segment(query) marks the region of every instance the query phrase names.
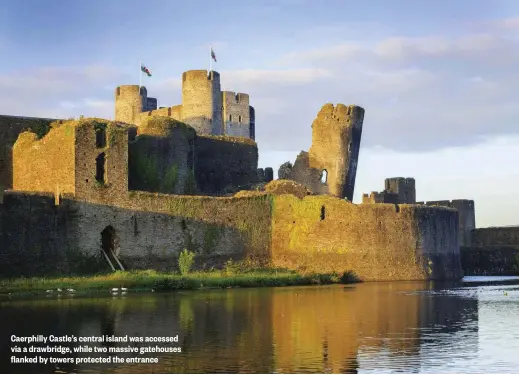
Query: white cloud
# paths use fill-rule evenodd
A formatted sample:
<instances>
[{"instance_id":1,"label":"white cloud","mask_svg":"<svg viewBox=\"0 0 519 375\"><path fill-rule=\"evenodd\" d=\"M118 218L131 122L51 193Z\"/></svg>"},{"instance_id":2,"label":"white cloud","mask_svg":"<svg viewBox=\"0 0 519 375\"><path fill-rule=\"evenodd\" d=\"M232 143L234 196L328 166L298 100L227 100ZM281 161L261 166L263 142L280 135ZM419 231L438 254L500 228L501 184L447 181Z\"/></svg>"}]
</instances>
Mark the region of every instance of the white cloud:
<instances>
[{"instance_id":1,"label":"white cloud","mask_svg":"<svg viewBox=\"0 0 519 375\"><path fill-rule=\"evenodd\" d=\"M258 85L299 85L311 83L323 79L332 77L332 73L327 70L322 68L310 68L306 69L267 70L250 69L225 71L221 72L222 77L222 81L225 81L225 85L233 86Z\"/></svg>"}]
</instances>

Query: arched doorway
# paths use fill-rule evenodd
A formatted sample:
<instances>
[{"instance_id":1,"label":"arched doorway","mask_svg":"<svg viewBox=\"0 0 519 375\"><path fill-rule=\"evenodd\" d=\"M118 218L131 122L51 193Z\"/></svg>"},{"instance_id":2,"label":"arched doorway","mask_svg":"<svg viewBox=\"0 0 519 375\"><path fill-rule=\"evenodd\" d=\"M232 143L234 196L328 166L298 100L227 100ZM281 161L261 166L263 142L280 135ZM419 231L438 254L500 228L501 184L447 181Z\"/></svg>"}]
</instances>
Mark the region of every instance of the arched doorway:
<instances>
[{"instance_id":1,"label":"arched doorway","mask_svg":"<svg viewBox=\"0 0 519 375\"><path fill-rule=\"evenodd\" d=\"M101 233L101 246L104 252L108 255L110 255L112 251L117 256L119 256L119 251L118 240L115 229L109 224Z\"/></svg>"}]
</instances>

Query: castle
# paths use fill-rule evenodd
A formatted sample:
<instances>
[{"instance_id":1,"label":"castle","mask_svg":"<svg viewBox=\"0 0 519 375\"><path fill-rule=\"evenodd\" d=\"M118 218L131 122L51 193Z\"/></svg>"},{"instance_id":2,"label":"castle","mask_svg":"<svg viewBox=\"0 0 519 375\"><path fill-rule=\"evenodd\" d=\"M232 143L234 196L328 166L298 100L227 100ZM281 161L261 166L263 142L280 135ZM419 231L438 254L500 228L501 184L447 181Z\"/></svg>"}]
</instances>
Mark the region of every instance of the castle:
<instances>
[{"instance_id":1,"label":"castle","mask_svg":"<svg viewBox=\"0 0 519 375\"><path fill-rule=\"evenodd\" d=\"M197 267L221 266L229 259L246 261L263 266L287 268L307 272L353 272L362 280L406 280L459 279L462 274L458 233L459 212L449 207L431 207L404 203L352 204L365 110L357 105L325 104L312 123L312 145L308 152L301 152L293 166L285 164L279 174L284 180L270 182L273 169L258 170L258 148L255 140L254 109L250 106L248 95L221 92L218 72L190 71L183 74L182 105L156 109L156 99L147 97L147 89L136 86L120 86L115 91L115 121L93 118L66 121L7 116L0 116L0 145L3 150L1 183L6 187L0 206L0 275L30 275L54 273L86 272L110 265L113 269L153 268L173 271L180 252L186 248L196 252Z\"/></svg>"},{"instance_id":2,"label":"castle","mask_svg":"<svg viewBox=\"0 0 519 375\"><path fill-rule=\"evenodd\" d=\"M138 126L150 116L163 116L171 118L189 125L200 135L222 135L255 139L255 112L253 107L249 105L249 95L244 93L237 93L229 91L221 91L220 74L214 71L198 70L193 70L182 73L182 104L169 107L157 108L157 99L148 97L146 88L135 85L117 87L115 93L115 120Z\"/></svg>"},{"instance_id":3,"label":"castle","mask_svg":"<svg viewBox=\"0 0 519 375\"><path fill-rule=\"evenodd\" d=\"M381 192L371 192L370 194L364 193L362 197L362 203L366 204L375 203L412 204L449 207L457 210L459 215L459 240L460 246L471 247L471 232L476 229L475 216L475 206L473 200L461 199L420 202L416 202L416 195L415 178L394 177L385 179L385 189Z\"/></svg>"}]
</instances>

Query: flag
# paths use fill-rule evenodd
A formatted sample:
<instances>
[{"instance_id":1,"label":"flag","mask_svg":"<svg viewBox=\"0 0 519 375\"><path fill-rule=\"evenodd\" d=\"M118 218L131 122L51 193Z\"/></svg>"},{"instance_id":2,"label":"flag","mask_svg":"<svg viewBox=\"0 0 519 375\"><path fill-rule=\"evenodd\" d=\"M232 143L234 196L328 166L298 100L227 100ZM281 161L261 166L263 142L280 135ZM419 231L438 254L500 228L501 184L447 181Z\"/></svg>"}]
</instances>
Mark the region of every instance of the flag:
<instances>
[{"instance_id":1,"label":"flag","mask_svg":"<svg viewBox=\"0 0 519 375\"><path fill-rule=\"evenodd\" d=\"M141 71L147 74L148 77L151 77L152 75L150 70L145 66L141 64Z\"/></svg>"},{"instance_id":2,"label":"flag","mask_svg":"<svg viewBox=\"0 0 519 375\"><path fill-rule=\"evenodd\" d=\"M214 52L212 48L211 49L211 57L216 63L217 61L217 60Z\"/></svg>"}]
</instances>

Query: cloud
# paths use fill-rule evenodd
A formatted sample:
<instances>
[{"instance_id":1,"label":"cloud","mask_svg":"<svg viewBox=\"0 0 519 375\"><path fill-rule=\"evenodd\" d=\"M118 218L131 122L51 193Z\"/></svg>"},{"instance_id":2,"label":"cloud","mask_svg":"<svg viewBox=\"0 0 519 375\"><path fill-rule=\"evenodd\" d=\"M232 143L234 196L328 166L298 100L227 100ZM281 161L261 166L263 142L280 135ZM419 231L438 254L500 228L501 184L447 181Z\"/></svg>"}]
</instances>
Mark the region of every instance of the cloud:
<instances>
[{"instance_id":1,"label":"cloud","mask_svg":"<svg viewBox=\"0 0 519 375\"><path fill-rule=\"evenodd\" d=\"M303 69L267 70L248 69L242 70L221 71L221 73L223 82L232 86L261 85L277 86L286 85L302 85L311 83L320 80L332 77L331 72L323 68L305 68Z\"/></svg>"},{"instance_id":2,"label":"cloud","mask_svg":"<svg viewBox=\"0 0 519 375\"><path fill-rule=\"evenodd\" d=\"M515 38L512 20L501 20L501 27L489 23L474 32L467 30L461 33L417 36L387 34L378 38L343 40L336 44L325 46L309 43L306 50L290 50L290 45L254 45L254 49L287 51L277 56L271 52L272 59L268 65L245 69L220 71L222 88L231 91L248 93L256 110L257 139L262 151L284 151L297 152L308 148L311 138L311 123L324 103L358 104L366 109L362 141L365 148L381 147L402 152L425 152L480 143L487 137L519 133L516 122L519 117L519 73L516 68L519 63L519 39ZM113 111L113 88L135 78L121 72L117 67L92 65L81 67L47 67L33 70L4 73L0 75L0 90L7 94L0 103L0 113L31 115L75 116L91 114L110 117ZM159 106L181 104L181 76L159 81L155 80L146 81L149 96L158 98ZM330 26L314 24L312 38L326 40L326 33L344 26L336 23ZM221 48L231 48L230 44L221 42Z\"/></svg>"},{"instance_id":3,"label":"cloud","mask_svg":"<svg viewBox=\"0 0 519 375\"><path fill-rule=\"evenodd\" d=\"M5 100L0 101L0 113L5 114L62 118L76 117L80 115L91 116L109 117L113 115L113 103L110 107L108 103L113 102L113 89L120 83L128 80L128 76L115 67L100 65L91 65L78 67L43 67L31 70L28 69L5 73L0 76L0 91L6 93ZM111 90L106 90L106 86L112 86Z\"/></svg>"}]
</instances>

